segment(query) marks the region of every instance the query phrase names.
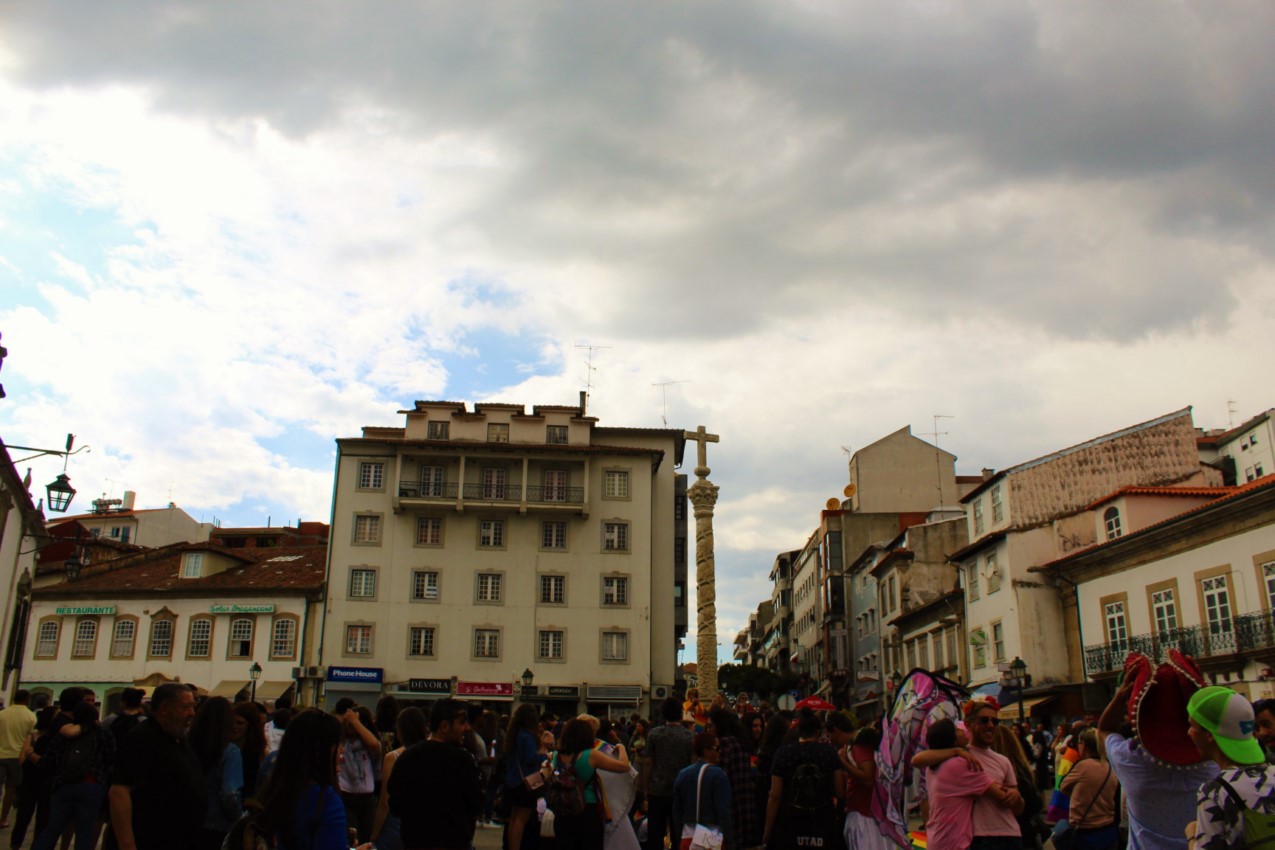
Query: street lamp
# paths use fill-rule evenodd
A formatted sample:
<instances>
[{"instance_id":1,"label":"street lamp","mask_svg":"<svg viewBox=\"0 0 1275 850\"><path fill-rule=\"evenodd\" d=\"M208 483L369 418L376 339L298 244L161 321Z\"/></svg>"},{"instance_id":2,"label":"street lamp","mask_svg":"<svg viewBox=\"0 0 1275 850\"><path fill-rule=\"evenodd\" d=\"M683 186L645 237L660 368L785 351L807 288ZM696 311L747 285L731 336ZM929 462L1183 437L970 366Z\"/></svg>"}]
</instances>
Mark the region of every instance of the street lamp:
<instances>
[{"instance_id":1,"label":"street lamp","mask_svg":"<svg viewBox=\"0 0 1275 850\"><path fill-rule=\"evenodd\" d=\"M39 457L49 455L64 457L64 468L54 481L46 485L46 504L51 512L65 513L77 491L71 486L69 477L66 473L66 467L69 457L82 451L90 450L87 445L73 451L75 435L68 433L65 450L53 450L7 444L3 444L5 448L36 452L36 454L11 461L16 464Z\"/></svg>"},{"instance_id":2,"label":"street lamp","mask_svg":"<svg viewBox=\"0 0 1275 850\"><path fill-rule=\"evenodd\" d=\"M251 680L251 692L250 701L255 703L255 697L257 682L260 679L263 669L258 662L254 661L249 669Z\"/></svg>"},{"instance_id":3,"label":"street lamp","mask_svg":"<svg viewBox=\"0 0 1275 850\"><path fill-rule=\"evenodd\" d=\"M521 676L521 683L524 692L528 691L532 686L534 678L534 674L529 668L525 668Z\"/></svg>"},{"instance_id":4,"label":"street lamp","mask_svg":"<svg viewBox=\"0 0 1275 850\"><path fill-rule=\"evenodd\" d=\"M1025 721L1023 691L1025 683L1027 671L1027 664L1017 655L1010 665L1010 671L1016 684L1018 693L1019 719L1020 723Z\"/></svg>"}]
</instances>

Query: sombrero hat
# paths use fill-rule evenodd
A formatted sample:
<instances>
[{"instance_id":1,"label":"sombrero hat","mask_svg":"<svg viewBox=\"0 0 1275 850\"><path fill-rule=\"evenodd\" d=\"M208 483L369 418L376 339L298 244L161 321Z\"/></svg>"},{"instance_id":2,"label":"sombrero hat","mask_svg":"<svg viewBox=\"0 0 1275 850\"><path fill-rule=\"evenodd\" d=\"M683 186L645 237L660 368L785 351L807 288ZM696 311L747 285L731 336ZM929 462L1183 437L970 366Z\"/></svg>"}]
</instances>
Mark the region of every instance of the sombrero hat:
<instances>
[{"instance_id":1,"label":"sombrero hat","mask_svg":"<svg viewBox=\"0 0 1275 850\"><path fill-rule=\"evenodd\" d=\"M1136 652L1128 654L1123 668L1126 679L1132 677L1134 683L1128 703L1129 716L1136 734L1147 753L1157 760L1170 765L1192 765L1202 761L1203 757L1187 735L1189 721L1187 706L1190 697L1199 689L1208 685L1195 660L1171 648L1167 661L1155 668L1147 655Z\"/></svg>"}]
</instances>

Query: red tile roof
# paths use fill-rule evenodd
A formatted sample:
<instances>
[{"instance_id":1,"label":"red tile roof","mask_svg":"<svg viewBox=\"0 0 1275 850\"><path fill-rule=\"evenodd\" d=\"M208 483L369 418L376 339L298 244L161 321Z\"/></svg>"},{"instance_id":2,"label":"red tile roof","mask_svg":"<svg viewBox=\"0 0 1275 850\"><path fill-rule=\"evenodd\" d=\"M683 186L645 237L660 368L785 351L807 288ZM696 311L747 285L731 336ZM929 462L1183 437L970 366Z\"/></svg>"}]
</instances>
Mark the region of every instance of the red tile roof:
<instances>
[{"instance_id":1,"label":"red tile roof","mask_svg":"<svg viewBox=\"0 0 1275 850\"><path fill-rule=\"evenodd\" d=\"M213 544L177 544L136 554L88 567L74 583L66 582L34 589L33 596L63 597L69 594L79 595L109 593L143 594L147 593L204 594L215 592L268 591L299 593L319 590L323 584L326 562L326 546L285 547L262 549L229 549ZM189 551L214 552L239 563L221 572L206 577L184 579L180 577L182 555Z\"/></svg>"},{"instance_id":2,"label":"red tile roof","mask_svg":"<svg viewBox=\"0 0 1275 850\"><path fill-rule=\"evenodd\" d=\"M1207 497L1218 498L1229 494L1237 488L1230 486L1202 487L1148 486L1130 485L1121 488L1101 498L1086 506L1085 510L1090 510L1123 496L1132 495L1181 497Z\"/></svg>"}]
</instances>

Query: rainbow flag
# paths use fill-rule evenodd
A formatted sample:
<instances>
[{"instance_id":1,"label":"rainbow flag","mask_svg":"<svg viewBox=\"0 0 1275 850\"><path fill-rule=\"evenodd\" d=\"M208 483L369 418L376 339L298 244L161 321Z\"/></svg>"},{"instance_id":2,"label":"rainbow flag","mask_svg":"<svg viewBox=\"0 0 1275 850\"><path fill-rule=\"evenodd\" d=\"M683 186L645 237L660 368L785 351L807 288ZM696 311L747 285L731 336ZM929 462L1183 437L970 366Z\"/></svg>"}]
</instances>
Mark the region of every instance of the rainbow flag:
<instances>
[{"instance_id":1,"label":"rainbow flag","mask_svg":"<svg viewBox=\"0 0 1275 850\"><path fill-rule=\"evenodd\" d=\"M911 845L916 850L927 850L927 841L926 832L921 830L914 830L909 832L909 837Z\"/></svg>"},{"instance_id":2,"label":"rainbow flag","mask_svg":"<svg viewBox=\"0 0 1275 850\"><path fill-rule=\"evenodd\" d=\"M1068 746L1058 760L1056 767L1056 779L1055 788L1046 815L1046 821L1051 823L1067 819L1069 811L1070 798L1060 790L1063 779L1079 759L1078 751L1072 746Z\"/></svg>"}]
</instances>

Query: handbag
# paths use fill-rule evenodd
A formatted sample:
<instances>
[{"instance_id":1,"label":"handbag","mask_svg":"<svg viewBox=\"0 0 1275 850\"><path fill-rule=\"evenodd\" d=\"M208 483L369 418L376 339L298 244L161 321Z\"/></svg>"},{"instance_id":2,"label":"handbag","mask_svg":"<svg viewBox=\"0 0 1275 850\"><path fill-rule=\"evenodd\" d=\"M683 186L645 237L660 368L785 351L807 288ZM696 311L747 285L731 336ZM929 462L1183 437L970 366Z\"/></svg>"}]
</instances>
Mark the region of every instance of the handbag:
<instances>
[{"instance_id":1,"label":"handbag","mask_svg":"<svg viewBox=\"0 0 1275 850\"><path fill-rule=\"evenodd\" d=\"M1075 850L1078 839L1078 828L1072 826L1069 819L1058 822L1052 833L1052 839L1055 850ZM1109 764L1107 773L1101 785L1078 822L1082 824L1100 795L1111 775L1111 768Z\"/></svg>"},{"instance_id":2,"label":"handbag","mask_svg":"<svg viewBox=\"0 0 1275 850\"><path fill-rule=\"evenodd\" d=\"M708 826L700 823L700 816L701 796L703 775L708 765L706 764L701 767L697 778L696 817L694 833L690 840L689 850L721 850L724 839L721 829L715 826Z\"/></svg>"}]
</instances>

